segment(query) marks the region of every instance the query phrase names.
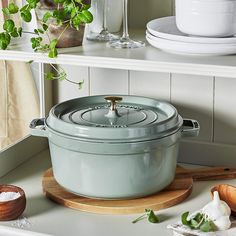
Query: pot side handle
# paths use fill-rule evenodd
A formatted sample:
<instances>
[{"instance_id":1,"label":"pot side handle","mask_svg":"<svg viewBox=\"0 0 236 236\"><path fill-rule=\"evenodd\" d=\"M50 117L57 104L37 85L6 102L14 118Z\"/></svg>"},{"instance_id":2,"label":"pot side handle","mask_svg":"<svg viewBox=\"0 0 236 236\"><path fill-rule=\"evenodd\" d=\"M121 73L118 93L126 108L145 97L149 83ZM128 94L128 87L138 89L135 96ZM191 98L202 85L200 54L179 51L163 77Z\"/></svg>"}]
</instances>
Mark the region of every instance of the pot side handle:
<instances>
[{"instance_id":1,"label":"pot side handle","mask_svg":"<svg viewBox=\"0 0 236 236\"><path fill-rule=\"evenodd\" d=\"M181 132L182 137L194 137L198 136L200 129L200 123L199 125L198 121L191 119L184 119L183 121L182 134Z\"/></svg>"},{"instance_id":2,"label":"pot side handle","mask_svg":"<svg viewBox=\"0 0 236 236\"><path fill-rule=\"evenodd\" d=\"M30 130L30 134L34 136L47 137L48 137L45 125L45 118L38 118L40 119L36 119L32 120L29 126Z\"/></svg>"}]
</instances>

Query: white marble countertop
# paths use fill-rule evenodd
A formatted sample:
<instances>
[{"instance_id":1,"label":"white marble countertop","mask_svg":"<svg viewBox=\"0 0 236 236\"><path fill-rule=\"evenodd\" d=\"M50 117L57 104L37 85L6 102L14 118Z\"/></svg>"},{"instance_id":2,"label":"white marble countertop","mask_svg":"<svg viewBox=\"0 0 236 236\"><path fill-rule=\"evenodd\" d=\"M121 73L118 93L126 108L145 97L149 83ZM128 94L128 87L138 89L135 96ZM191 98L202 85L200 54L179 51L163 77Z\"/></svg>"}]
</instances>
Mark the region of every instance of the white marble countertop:
<instances>
[{"instance_id":1,"label":"white marble countertop","mask_svg":"<svg viewBox=\"0 0 236 236\"><path fill-rule=\"evenodd\" d=\"M236 179L232 180L216 181L194 182L193 192L185 201L173 207L156 212L161 218L162 222L157 224L150 224L147 220L143 220L135 224L130 223L140 215L100 215L73 210L59 205L49 200L43 195L41 183L43 172L50 167L50 160L48 151L46 150L31 159L8 174L0 179L0 184L11 184L19 186L25 190L27 201L26 211L23 214L27 223L19 220L0 222L0 235L9 236L31 235L41 235L43 234L59 236L90 236L101 235L105 236L109 235L116 236L130 235L141 236L151 236L156 235L165 236L169 236L173 235L172 231L168 230L166 226L179 220L181 213L188 211L192 212L199 209L210 200L210 190L212 186L221 183L226 183L236 185ZM23 230L18 230L21 226ZM34 232L38 234L33 234Z\"/></svg>"}]
</instances>

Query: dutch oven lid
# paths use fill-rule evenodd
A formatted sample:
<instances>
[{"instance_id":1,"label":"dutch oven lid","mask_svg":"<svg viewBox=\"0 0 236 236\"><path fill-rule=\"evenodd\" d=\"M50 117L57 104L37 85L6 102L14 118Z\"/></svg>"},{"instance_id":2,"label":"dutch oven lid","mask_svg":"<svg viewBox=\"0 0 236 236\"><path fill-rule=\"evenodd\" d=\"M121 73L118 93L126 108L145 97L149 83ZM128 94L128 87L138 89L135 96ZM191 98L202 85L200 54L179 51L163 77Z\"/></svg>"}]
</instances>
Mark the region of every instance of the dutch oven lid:
<instances>
[{"instance_id":1,"label":"dutch oven lid","mask_svg":"<svg viewBox=\"0 0 236 236\"><path fill-rule=\"evenodd\" d=\"M128 142L150 140L167 136L177 131L182 125L182 119L178 114L176 109L171 105L167 103L153 99L144 97L123 95L119 96L94 96L84 97L67 101L54 106L51 110L49 116L46 120L46 124L48 128L56 132L75 137L99 142L103 141L118 142Z\"/></svg>"}]
</instances>

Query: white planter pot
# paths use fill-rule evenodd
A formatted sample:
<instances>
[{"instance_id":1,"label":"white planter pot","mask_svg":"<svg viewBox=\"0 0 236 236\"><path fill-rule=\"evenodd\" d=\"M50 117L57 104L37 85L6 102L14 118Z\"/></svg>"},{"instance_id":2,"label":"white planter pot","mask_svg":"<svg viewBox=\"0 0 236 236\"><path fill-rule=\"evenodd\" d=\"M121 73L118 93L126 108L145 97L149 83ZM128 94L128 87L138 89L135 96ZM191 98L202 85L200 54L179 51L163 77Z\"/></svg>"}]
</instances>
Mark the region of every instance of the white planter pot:
<instances>
[{"instance_id":1,"label":"white planter pot","mask_svg":"<svg viewBox=\"0 0 236 236\"><path fill-rule=\"evenodd\" d=\"M192 35L204 36L211 37L220 37L231 36L236 33L236 0L176 0L176 22L178 29L184 33Z\"/></svg>"}]
</instances>

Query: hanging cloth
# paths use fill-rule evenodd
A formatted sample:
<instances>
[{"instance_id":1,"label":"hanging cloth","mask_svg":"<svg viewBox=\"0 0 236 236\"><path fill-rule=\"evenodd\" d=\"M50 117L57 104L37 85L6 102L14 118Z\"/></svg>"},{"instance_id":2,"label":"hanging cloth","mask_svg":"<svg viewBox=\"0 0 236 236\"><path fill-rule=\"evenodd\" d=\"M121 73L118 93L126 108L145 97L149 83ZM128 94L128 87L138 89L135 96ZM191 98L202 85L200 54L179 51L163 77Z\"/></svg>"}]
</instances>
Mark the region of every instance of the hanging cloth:
<instances>
[{"instance_id":1,"label":"hanging cloth","mask_svg":"<svg viewBox=\"0 0 236 236\"><path fill-rule=\"evenodd\" d=\"M36 117L39 117L39 99L30 66L29 64L22 62L10 61L6 61L0 60L0 150L16 142L24 137L29 134L29 125L30 121ZM0 0L0 8L7 6L9 0ZM2 25L4 18L1 10L0 12L0 30L2 29ZM14 15L14 20L19 27L20 25L19 16ZM16 0L14 2L18 4L23 2L22 1Z\"/></svg>"}]
</instances>

